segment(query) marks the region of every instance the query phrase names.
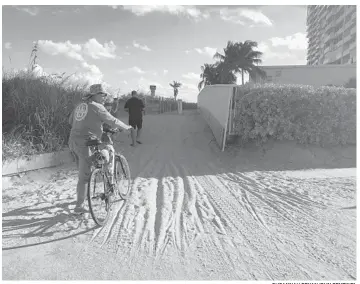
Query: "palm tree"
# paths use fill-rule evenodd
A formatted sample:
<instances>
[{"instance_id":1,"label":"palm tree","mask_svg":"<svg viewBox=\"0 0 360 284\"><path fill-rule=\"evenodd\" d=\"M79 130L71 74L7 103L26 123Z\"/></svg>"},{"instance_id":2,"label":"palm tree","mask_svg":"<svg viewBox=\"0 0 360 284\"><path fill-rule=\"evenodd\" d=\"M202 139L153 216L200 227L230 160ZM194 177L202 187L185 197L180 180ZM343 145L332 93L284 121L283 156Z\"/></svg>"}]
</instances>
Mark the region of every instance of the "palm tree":
<instances>
[{"instance_id":1,"label":"palm tree","mask_svg":"<svg viewBox=\"0 0 360 284\"><path fill-rule=\"evenodd\" d=\"M174 82L169 84L174 90L174 94L175 102L178 94L178 88L179 88L183 85L179 82L175 81L172 81Z\"/></svg>"},{"instance_id":2,"label":"palm tree","mask_svg":"<svg viewBox=\"0 0 360 284\"><path fill-rule=\"evenodd\" d=\"M201 66L202 73L200 75L201 80L198 85L199 90L203 88L203 87L207 85L222 84L232 84L236 82L236 76L231 72L227 72L223 71L223 63L211 64L206 64L205 62L204 66Z\"/></svg>"},{"instance_id":3,"label":"palm tree","mask_svg":"<svg viewBox=\"0 0 360 284\"><path fill-rule=\"evenodd\" d=\"M209 85L217 84L218 80L218 75L217 73L218 71L215 65L213 64L206 64L205 62L204 66L201 66L202 73L200 74L200 78L203 79L199 82L198 87L199 90L203 88L204 86Z\"/></svg>"},{"instance_id":4,"label":"palm tree","mask_svg":"<svg viewBox=\"0 0 360 284\"><path fill-rule=\"evenodd\" d=\"M259 51L253 50L258 46L257 42L248 40L244 42L235 42L228 41L226 48L224 48L224 55L217 52L214 56L214 59L219 59L218 64L223 63L223 66L221 76L224 77L223 73L226 75L230 71L237 73L241 73L242 77L242 84L244 84L244 73L248 73L250 76L254 76L258 75L265 78L266 74L257 64L262 63L261 57L263 53Z\"/></svg>"}]
</instances>

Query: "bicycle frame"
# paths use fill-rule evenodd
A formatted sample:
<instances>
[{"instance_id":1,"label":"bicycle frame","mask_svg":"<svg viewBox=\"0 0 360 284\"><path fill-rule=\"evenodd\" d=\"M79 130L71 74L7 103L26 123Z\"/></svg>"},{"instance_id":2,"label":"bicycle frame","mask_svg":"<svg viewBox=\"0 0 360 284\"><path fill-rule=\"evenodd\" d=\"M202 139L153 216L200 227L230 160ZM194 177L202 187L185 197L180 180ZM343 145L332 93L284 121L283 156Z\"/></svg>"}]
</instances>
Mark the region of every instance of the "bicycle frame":
<instances>
[{"instance_id":1,"label":"bicycle frame","mask_svg":"<svg viewBox=\"0 0 360 284\"><path fill-rule=\"evenodd\" d=\"M110 180L106 169L104 168L105 164L106 163L98 164L94 159L92 162L92 166L101 170L101 174L106 178L106 181L107 187L111 188L110 187ZM91 157L92 157L100 152L99 147L99 145L95 145L97 146L91 146L89 147L91 152ZM108 194L108 192L104 193L107 194ZM99 166L100 164L100 168Z\"/></svg>"}]
</instances>

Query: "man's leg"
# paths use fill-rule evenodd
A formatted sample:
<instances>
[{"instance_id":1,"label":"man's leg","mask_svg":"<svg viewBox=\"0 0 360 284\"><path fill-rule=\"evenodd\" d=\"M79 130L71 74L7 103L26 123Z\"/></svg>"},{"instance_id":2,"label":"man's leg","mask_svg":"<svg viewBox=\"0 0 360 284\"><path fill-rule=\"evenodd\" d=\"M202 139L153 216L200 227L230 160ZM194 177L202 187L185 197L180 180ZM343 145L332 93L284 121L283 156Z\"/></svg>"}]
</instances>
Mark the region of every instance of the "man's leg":
<instances>
[{"instance_id":1,"label":"man's leg","mask_svg":"<svg viewBox=\"0 0 360 284\"><path fill-rule=\"evenodd\" d=\"M79 171L79 158L77 154L76 153L76 144L71 140L69 140L69 148L72 156L76 163L77 168Z\"/></svg>"},{"instance_id":2,"label":"man's leg","mask_svg":"<svg viewBox=\"0 0 360 284\"><path fill-rule=\"evenodd\" d=\"M136 128L136 121L135 121L131 119L129 119L129 125L133 127L133 129L131 129L131 134L132 142L131 146L135 146L136 144L135 145L136 141L136 132L135 134Z\"/></svg>"},{"instance_id":3,"label":"man's leg","mask_svg":"<svg viewBox=\"0 0 360 284\"><path fill-rule=\"evenodd\" d=\"M90 151L88 147L84 146L77 146L76 153L78 155L79 159L79 170L77 188L77 201L75 209L81 209L85 200L86 196L86 188L91 172L91 168Z\"/></svg>"},{"instance_id":4,"label":"man's leg","mask_svg":"<svg viewBox=\"0 0 360 284\"><path fill-rule=\"evenodd\" d=\"M142 126L142 119L141 119L137 121L137 134L136 141L140 144L142 144L141 140Z\"/></svg>"}]
</instances>

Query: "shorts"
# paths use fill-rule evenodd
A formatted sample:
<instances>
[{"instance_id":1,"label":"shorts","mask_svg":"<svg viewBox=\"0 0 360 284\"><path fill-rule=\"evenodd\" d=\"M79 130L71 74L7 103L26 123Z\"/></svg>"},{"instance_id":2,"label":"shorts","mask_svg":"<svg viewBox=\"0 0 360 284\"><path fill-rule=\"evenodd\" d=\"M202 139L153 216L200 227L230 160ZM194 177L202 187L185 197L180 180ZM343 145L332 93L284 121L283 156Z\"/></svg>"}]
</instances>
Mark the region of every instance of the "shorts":
<instances>
[{"instance_id":1,"label":"shorts","mask_svg":"<svg viewBox=\"0 0 360 284\"><path fill-rule=\"evenodd\" d=\"M142 129L142 118L138 119L130 119L129 117L129 125L133 127L135 129Z\"/></svg>"}]
</instances>

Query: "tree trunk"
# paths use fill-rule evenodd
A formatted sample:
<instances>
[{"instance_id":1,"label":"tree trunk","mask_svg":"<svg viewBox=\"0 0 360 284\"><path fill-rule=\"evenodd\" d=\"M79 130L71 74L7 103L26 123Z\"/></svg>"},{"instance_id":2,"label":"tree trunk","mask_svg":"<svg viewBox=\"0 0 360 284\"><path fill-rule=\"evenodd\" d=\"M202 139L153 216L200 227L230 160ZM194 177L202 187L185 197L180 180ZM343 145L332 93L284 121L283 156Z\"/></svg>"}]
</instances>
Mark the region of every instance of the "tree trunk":
<instances>
[{"instance_id":1,"label":"tree trunk","mask_svg":"<svg viewBox=\"0 0 360 284\"><path fill-rule=\"evenodd\" d=\"M244 85L244 71L242 68L241 72L242 78L242 85Z\"/></svg>"}]
</instances>

